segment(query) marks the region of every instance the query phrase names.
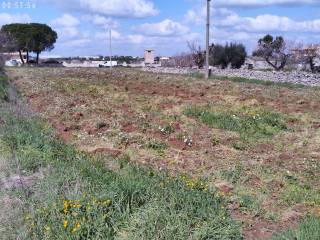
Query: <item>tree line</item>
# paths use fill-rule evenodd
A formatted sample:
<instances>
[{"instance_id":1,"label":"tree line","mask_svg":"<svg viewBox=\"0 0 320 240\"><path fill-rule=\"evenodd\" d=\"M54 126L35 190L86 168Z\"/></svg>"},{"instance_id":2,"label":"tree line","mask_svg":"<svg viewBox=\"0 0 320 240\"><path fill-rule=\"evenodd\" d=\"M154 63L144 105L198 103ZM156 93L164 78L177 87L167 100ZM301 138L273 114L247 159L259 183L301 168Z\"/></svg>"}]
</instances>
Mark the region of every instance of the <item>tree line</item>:
<instances>
[{"instance_id":1,"label":"tree line","mask_svg":"<svg viewBox=\"0 0 320 240\"><path fill-rule=\"evenodd\" d=\"M308 67L313 72L320 72L320 67L316 67L316 59L320 57L320 50L314 46L303 47L303 44L287 42L282 36L278 36L274 37L268 34L257 41L256 49L253 51L252 56L261 58L272 68L277 71L283 70L289 63L300 64ZM241 68L241 66L246 62L247 52L245 46L240 43L226 43L225 45L217 44L212 44L209 49L209 65L213 66L217 66L223 69L229 67L235 69ZM199 45L194 42L192 43L188 43L189 53L185 53L174 57L173 61L177 66L186 67L191 67L196 66L199 68L204 68L206 51L202 49Z\"/></svg>"},{"instance_id":2,"label":"tree line","mask_svg":"<svg viewBox=\"0 0 320 240\"><path fill-rule=\"evenodd\" d=\"M11 52L18 51L22 64L29 63L30 57L29 58L30 53L36 53L36 63L39 64L39 56L41 52L45 51L49 51L53 49L58 37L57 33L49 26L45 24L35 23L21 24L23 23L15 23L13 24L8 24L1 27L0 34L1 38L0 39L1 50L2 52L6 51ZM26 60L25 60L22 53L26 53Z\"/></svg>"}]
</instances>

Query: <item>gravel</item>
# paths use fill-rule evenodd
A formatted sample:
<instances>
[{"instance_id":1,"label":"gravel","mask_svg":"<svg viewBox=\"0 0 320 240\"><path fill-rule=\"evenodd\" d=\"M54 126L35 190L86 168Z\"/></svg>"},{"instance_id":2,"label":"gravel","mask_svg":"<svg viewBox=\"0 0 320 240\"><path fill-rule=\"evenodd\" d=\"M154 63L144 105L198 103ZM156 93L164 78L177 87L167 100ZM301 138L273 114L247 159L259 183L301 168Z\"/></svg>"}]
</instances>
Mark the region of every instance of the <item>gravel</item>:
<instances>
[{"instance_id":1,"label":"gravel","mask_svg":"<svg viewBox=\"0 0 320 240\"><path fill-rule=\"evenodd\" d=\"M242 69L222 69L212 68L212 76L240 77L250 79L255 79L267 81L286 83L302 84L308 86L320 86L320 74L313 74L308 72L298 71L285 72L271 71L248 70ZM189 74L203 72L203 70L200 70L188 68L164 68L160 67L156 68L152 68L143 68L142 71L148 71L156 73L160 73L183 74Z\"/></svg>"}]
</instances>

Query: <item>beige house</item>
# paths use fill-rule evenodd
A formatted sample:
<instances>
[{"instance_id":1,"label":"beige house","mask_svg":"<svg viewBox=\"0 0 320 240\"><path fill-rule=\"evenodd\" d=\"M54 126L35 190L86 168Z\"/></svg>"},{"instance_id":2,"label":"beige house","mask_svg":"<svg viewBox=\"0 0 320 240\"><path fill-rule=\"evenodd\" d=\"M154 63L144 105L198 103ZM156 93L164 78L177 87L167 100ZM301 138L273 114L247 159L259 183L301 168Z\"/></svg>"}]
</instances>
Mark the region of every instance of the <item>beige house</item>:
<instances>
[{"instance_id":1,"label":"beige house","mask_svg":"<svg viewBox=\"0 0 320 240\"><path fill-rule=\"evenodd\" d=\"M146 49L144 55L145 60L145 64L154 64L154 50L150 49Z\"/></svg>"}]
</instances>

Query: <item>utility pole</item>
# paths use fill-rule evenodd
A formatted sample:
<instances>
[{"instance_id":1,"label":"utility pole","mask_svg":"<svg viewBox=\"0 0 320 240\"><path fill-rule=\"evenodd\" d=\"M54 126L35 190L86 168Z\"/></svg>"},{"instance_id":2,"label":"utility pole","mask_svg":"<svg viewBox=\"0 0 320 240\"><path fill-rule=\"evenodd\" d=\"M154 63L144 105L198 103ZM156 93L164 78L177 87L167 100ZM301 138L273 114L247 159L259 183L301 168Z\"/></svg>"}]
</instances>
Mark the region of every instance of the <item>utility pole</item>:
<instances>
[{"instance_id":1,"label":"utility pole","mask_svg":"<svg viewBox=\"0 0 320 240\"><path fill-rule=\"evenodd\" d=\"M109 46L110 60L110 70L112 70L112 32L110 27L109 32Z\"/></svg>"},{"instance_id":2,"label":"utility pole","mask_svg":"<svg viewBox=\"0 0 320 240\"><path fill-rule=\"evenodd\" d=\"M210 31L210 1L212 0L207 0L207 13L206 30L206 75L206 79L209 79L210 75L209 64L209 47Z\"/></svg>"}]
</instances>

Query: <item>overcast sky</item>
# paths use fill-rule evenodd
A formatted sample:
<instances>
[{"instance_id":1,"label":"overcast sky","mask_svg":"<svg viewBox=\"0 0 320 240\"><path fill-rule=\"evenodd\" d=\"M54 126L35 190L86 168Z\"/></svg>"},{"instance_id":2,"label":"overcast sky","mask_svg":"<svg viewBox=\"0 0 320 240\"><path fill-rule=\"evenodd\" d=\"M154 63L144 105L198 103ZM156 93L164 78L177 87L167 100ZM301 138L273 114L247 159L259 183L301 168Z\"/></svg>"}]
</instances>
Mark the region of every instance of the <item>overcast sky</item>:
<instances>
[{"instance_id":1,"label":"overcast sky","mask_svg":"<svg viewBox=\"0 0 320 240\"><path fill-rule=\"evenodd\" d=\"M74 56L81 55L106 55L108 51L108 41L107 28L112 28L113 46L113 53L119 55L137 55L142 56L145 48L154 48L157 55L173 55L187 50L187 41L197 41L204 46L205 20L205 10L206 0L0 0L0 25L16 22L36 22L47 23L58 32L59 38L54 50L44 55ZM249 52L254 48L258 39L265 34L281 35L291 41L310 43L319 43L320 37L320 0L212 0L211 14L212 18L211 35L211 42L217 42L221 43L234 41L244 43L247 47Z\"/></svg>"}]
</instances>

